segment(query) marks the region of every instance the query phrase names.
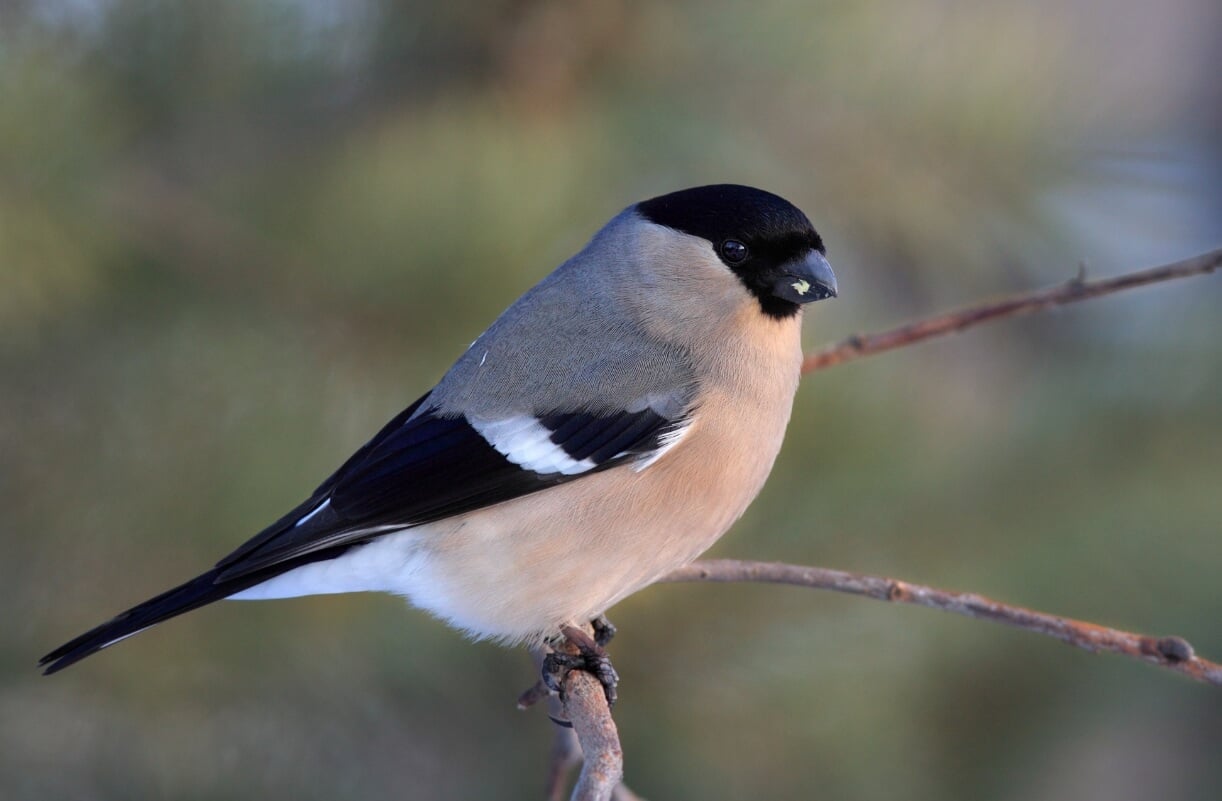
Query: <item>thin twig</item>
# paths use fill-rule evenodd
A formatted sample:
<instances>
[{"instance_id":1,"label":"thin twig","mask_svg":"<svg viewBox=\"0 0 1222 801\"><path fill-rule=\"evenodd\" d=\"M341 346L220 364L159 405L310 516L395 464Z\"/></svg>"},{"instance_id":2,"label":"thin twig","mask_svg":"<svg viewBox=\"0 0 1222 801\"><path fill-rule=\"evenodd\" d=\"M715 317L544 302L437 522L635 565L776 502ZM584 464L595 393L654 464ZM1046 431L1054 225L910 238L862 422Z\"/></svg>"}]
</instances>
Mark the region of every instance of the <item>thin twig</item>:
<instances>
[{"instance_id":1,"label":"thin twig","mask_svg":"<svg viewBox=\"0 0 1222 801\"><path fill-rule=\"evenodd\" d=\"M913 344L931 338L960 331L984 322L1016 316L1164 281L1210 273L1222 266L1222 248L1201 255L1158 267L1094 281L1086 281L1082 272L1064 284L973 306L921 320L878 333L852 336L836 344L819 349L805 357L802 367L803 374L849 361L861 357Z\"/></svg>"},{"instance_id":2,"label":"thin twig","mask_svg":"<svg viewBox=\"0 0 1222 801\"><path fill-rule=\"evenodd\" d=\"M1201 682L1222 686L1222 665L1196 656L1191 645L1179 636L1151 637L1001 603L977 594L953 592L889 578L809 566L740 560L701 560L672 572L660 581L667 582L758 582L787 584L864 596L878 600L922 606L995 622L1050 636L1087 651L1113 653L1144 661L1182 674Z\"/></svg>"}]
</instances>

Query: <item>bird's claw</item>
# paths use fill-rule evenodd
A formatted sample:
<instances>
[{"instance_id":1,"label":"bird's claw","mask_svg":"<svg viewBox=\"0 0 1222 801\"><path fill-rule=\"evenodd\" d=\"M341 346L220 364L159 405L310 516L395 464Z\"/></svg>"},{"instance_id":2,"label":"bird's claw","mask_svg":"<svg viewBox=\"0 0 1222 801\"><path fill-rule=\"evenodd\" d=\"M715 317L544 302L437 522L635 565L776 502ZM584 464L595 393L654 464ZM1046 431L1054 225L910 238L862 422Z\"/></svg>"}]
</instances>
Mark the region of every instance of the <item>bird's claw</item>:
<instances>
[{"instance_id":1,"label":"bird's claw","mask_svg":"<svg viewBox=\"0 0 1222 801\"><path fill-rule=\"evenodd\" d=\"M617 634L618 630L616 626L604 615L600 615L590 621L594 632L594 641L600 647L605 648Z\"/></svg>"},{"instance_id":2,"label":"bird's claw","mask_svg":"<svg viewBox=\"0 0 1222 801\"><path fill-rule=\"evenodd\" d=\"M601 683L609 707L613 708L618 698L617 687L619 678L609 657L603 647L602 642L607 642L614 633L614 628L604 617L594 623L596 634L593 638L583 630L567 625L562 631L569 643L577 649L577 654L553 650L544 658L542 668L542 680L549 690L562 694L564 681L571 670L582 670L594 676ZM600 638L599 631L605 634L605 639Z\"/></svg>"}]
</instances>

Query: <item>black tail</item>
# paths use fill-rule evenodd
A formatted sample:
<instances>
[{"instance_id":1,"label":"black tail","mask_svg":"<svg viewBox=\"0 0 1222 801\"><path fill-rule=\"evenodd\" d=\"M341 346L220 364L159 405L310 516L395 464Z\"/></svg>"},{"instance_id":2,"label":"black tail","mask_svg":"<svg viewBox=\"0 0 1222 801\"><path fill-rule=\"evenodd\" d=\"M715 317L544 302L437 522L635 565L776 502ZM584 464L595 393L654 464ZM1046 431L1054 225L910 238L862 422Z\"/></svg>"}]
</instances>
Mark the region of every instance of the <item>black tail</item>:
<instances>
[{"instance_id":1,"label":"black tail","mask_svg":"<svg viewBox=\"0 0 1222 801\"><path fill-rule=\"evenodd\" d=\"M233 578L217 580L226 569L215 568L183 584L134 607L66 643L40 659L39 666L44 668L44 675L53 674L119 641L154 625L254 586L289 570L308 563L337 557L351 546L346 545L309 554L298 558Z\"/></svg>"}]
</instances>

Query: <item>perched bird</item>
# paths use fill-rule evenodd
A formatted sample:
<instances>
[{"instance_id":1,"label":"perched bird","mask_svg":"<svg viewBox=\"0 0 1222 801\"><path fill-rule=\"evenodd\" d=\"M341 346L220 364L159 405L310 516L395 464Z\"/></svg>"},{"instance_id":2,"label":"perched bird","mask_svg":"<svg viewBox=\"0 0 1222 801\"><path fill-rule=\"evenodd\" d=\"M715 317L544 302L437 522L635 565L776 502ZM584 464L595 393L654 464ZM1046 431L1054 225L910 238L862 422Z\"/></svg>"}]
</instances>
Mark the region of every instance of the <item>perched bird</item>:
<instances>
[{"instance_id":1,"label":"perched bird","mask_svg":"<svg viewBox=\"0 0 1222 801\"><path fill-rule=\"evenodd\" d=\"M394 592L473 637L509 642L548 643L599 617L613 604L700 555L731 526L760 491L780 448L799 378L802 305L838 294L822 240L802 211L774 194L745 186L716 185L687 189L633 204L611 220L583 249L523 295L474 341L434 388L393 419L301 503L200 576L128 610L51 652L40 661L48 675L164 620L221 599L261 599L360 591ZM596 647L578 642L588 656Z\"/></svg>"}]
</instances>

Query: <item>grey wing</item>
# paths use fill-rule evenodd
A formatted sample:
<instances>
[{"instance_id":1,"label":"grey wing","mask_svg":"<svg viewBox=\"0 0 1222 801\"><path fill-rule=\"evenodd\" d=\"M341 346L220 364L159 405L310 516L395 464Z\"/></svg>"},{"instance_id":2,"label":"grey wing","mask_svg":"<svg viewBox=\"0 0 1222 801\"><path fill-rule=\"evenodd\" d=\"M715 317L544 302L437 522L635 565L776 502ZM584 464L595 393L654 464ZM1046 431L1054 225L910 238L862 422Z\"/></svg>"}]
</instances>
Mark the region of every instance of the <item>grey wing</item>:
<instances>
[{"instance_id":1,"label":"grey wing","mask_svg":"<svg viewBox=\"0 0 1222 801\"><path fill-rule=\"evenodd\" d=\"M558 411L586 411L610 414L649 407L668 420L682 417L696 392L696 378L690 355L684 348L649 337L623 294L606 287L591 289L584 282L612 280L606 274L592 273L588 266L571 262L562 266L523 296L468 348L430 395L430 402L444 414L466 414L492 418L528 413L540 415Z\"/></svg>"}]
</instances>

